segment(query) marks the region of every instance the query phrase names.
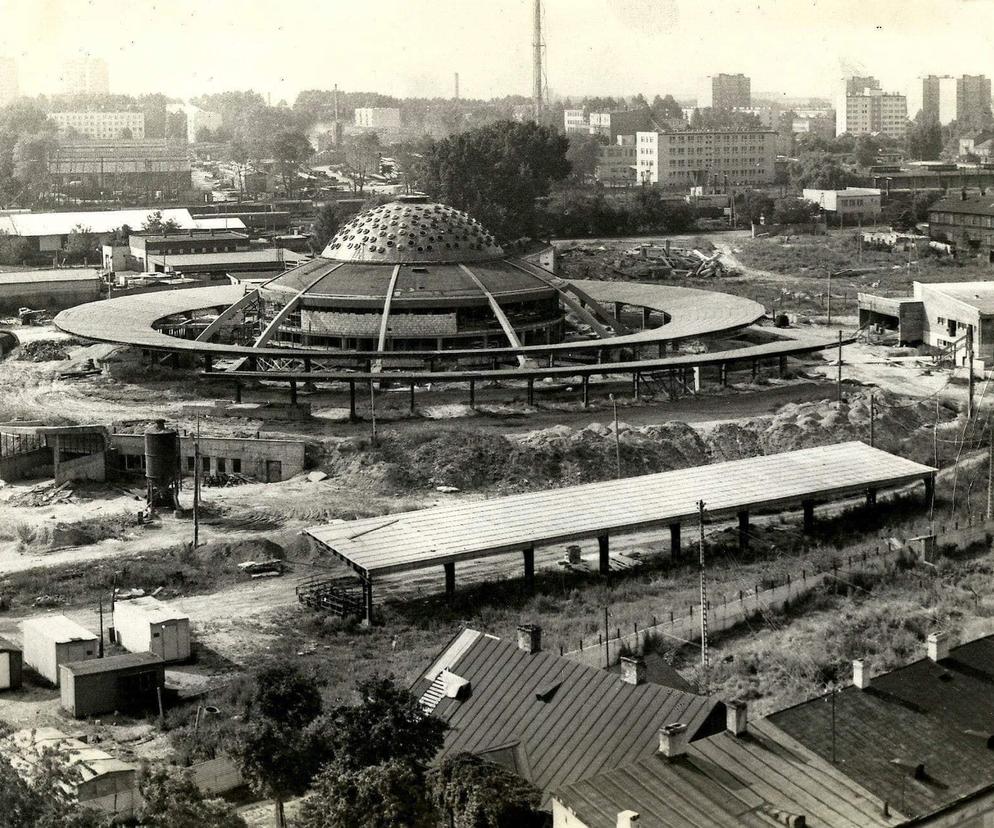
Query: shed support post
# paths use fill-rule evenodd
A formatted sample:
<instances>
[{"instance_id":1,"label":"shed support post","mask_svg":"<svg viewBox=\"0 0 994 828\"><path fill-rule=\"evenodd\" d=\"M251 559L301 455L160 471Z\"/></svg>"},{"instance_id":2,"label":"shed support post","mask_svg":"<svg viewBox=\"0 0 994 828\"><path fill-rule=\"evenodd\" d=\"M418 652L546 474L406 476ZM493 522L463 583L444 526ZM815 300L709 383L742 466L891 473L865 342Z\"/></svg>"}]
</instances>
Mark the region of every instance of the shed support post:
<instances>
[{"instance_id":1,"label":"shed support post","mask_svg":"<svg viewBox=\"0 0 994 828\"><path fill-rule=\"evenodd\" d=\"M758 368L758 360L753 359L751 367L751 376L753 381L757 380Z\"/></svg>"},{"instance_id":2,"label":"shed support post","mask_svg":"<svg viewBox=\"0 0 994 828\"><path fill-rule=\"evenodd\" d=\"M785 376L787 367L787 361L785 356L780 356L778 362L778 367L779 375L781 378Z\"/></svg>"},{"instance_id":3,"label":"shed support post","mask_svg":"<svg viewBox=\"0 0 994 828\"><path fill-rule=\"evenodd\" d=\"M674 523L670 525L670 540L671 560L676 561L680 560L682 556L681 541L681 523Z\"/></svg>"},{"instance_id":4,"label":"shed support post","mask_svg":"<svg viewBox=\"0 0 994 828\"><path fill-rule=\"evenodd\" d=\"M810 534L813 530L814 518L814 502L810 500L806 500L802 502L803 514L803 531Z\"/></svg>"},{"instance_id":5,"label":"shed support post","mask_svg":"<svg viewBox=\"0 0 994 828\"><path fill-rule=\"evenodd\" d=\"M738 512L738 547L739 551L743 551L749 548L749 514L748 510L743 510Z\"/></svg>"},{"instance_id":6,"label":"shed support post","mask_svg":"<svg viewBox=\"0 0 994 828\"><path fill-rule=\"evenodd\" d=\"M702 370L701 366L696 366L692 368L693 374L694 392L700 392L702 385Z\"/></svg>"},{"instance_id":7,"label":"shed support post","mask_svg":"<svg viewBox=\"0 0 994 828\"><path fill-rule=\"evenodd\" d=\"M415 383L412 379L409 386L409 409L412 414L415 412Z\"/></svg>"},{"instance_id":8,"label":"shed support post","mask_svg":"<svg viewBox=\"0 0 994 828\"><path fill-rule=\"evenodd\" d=\"M923 481L925 485L925 505L930 506L933 502L935 490L935 476L930 474L924 477Z\"/></svg>"},{"instance_id":9,"label":"shed support post","mask_svg":"<svg viewBox=\"0 0 994 828\"><path fill-rule=\"evenodd\" d=\"M234 402L240 404L242 401L242 387L240 382L236 380L234 391Z\"/></svg>"},{"instance_id":10,"label":"shed support post","mask_svg":"<svg viewBox=\"0 0 994 828\"><path fill-rule=\"evenodd\" d=\"M297 385L295 380L290 380L290 396L291 404L295 406L297 405Z\"/></svg>"},{"instance_id":11,"label":"shed support post","mask_svg":"<svg viewBox=\"0 0 994 828\"><path fill-rule=\"evenodd\" d=\"M721 386L727 386L728 382L728 363L722 363L719 368L720 372Z\"/></svg>"},{"instance_id":12,"label":"shed support post","mask_svg":"<svg viewBox=\"0 0 994 828\"><path fill-rule=\"evenodd\" d=\"M209 354L204 354L204 369L205 373L210 373L212 370L212 356Z\"/></svg>"},{"instance_id":13,"label":"shed support post","mask_svg":"<svg viewBox=\"0 0 994 828\"><path fill-rule=\"evenodd\" d=\"M869 488L866 493L866 503L867 507L874 507L877 502L877 490L874 488Z\"/></svg>"},{"instance_id":14,"label":"shed support post","mask_svg":"<svg viewBox=\"0 0 994 828\"><path fill-rule=\"evenodd\" d=\"M642 330L649 328L650 325L651 309L647 307L642 307Z\"/></svg>"},{"instance_id":15,"label":"shed support post","mask_svg":"<svg viewBox=\"0 0 994 828\"><path fill-rule=\"evenodd\" d=\"M590 376L585 374L582 378L582 394L583 408L585 409L589 408L589 386Z\"/></svg>"},{"instance_id":16,"label":"shed support post","mask_svg":"<svg viewBox=\"0 0 994 828\"><path fill-rule=\"evenodd\" d=\"M471 379L469 381L469 405L471 410L475 410L475 380Z\"/></svg>"},{"instance_id":17,"label":"shed support post","mask_svg":"<svg viewBox=\"0 0 994 828\"><path fill-rule=\"evenodd\" d=\"M374 617L373 610L373 598L372 581L368 577L362 580L363 600L363 626L372 626Z\"/></svg>"},{"instance_id":18,"label":"shed support post","mask_svg":"<svg viewBox=\"0 0 994 828\"><path fill-rule=\"evenodd\" d=\"M523 550L524 572L525 583L530 590L534 585L534 575L535 571L534 560L534 545L530 545Z\"/></svg>"},{"instance_id":19,"label":"shed support post","mask_svg":"<svg viewBox=\"0 0 994 828\"><path fill-rule=\"evenodd\" d=\"M610 546L608 533L598 536L599 556L599 570L602 575L606 575L610 573L610 561L609 552Z\"/></svg>"},{"instance_id":20,"label":"shed support post","mask_svg":"<svg viewBox=\"0 0 994 828\"><path fill-rule=\"evenodd\" d=\"M454 594L455 590L455 566L454 562L443 563L443 567L445 576L445 589L446 595L450 596Z\"/></svg>"},{"instance_id":21,"label":"shed support post","mask_svg":"<svg viewBox=\"0 0 994 828\"><path fill-rule=\"evenodd\" d=\"M351 423L356 423L358 419L356 411L356 385L355 381L349 381L350 406L349 421Z\"/></svg>"},{"instance_id":22,"label":"shed support post","mask_svg":"<svg viewBox=\"0 0 994 828\"><path fill-rule=\"evenodd\" d=\"M614 313L615 319L619 322L621 321L621 317L624 306L624 303L615 301L614 306Z\"/></svg>"},{"instance_id":23,"label":"shed support post","mask_svg":"<svg viewBox=\"0 0 994 828\"><path fill-rule=\"evenodd\" d=\"M527 401L528 405L534 405L534 379L530 377L527 381Z\"/></svg>"},{"instance_id":24,"label":"shed support post","mask_svg":"<svg viewBox=\"0 0 994 828\"><path fill-rule=\"evenodd\" d=\"M661 340L658 344L658 354L659 358L664 358L666 355L667 348L665 340Z\"/></svg>"},{"instance_id":25,"label":"shed support post","mask_svg":"<svg viewBox=\"0 0 994 828\"><path fill-rule=\"evenodd\" d=\"M640 376L639 372L635 371L632 376L633 397L637 402L640 398Z\"/></svg>"}]
</instances>

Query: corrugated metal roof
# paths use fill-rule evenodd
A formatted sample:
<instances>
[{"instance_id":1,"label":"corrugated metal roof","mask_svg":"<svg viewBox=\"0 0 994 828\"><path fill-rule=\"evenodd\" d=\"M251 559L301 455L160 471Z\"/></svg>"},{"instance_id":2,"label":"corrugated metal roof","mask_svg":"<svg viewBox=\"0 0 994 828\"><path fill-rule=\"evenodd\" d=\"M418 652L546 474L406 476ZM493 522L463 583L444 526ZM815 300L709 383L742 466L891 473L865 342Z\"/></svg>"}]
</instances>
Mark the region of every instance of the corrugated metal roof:
<instances>
[{"instance_id":1,"label":"corrugated metal roof","mask_svg":"<svg viewBox=\"0 0 994 828\"><path fill-rule=\"evenodd\" d=\"M926 658L873 678L865 691L850 685L836 694L834 739L837 768L912 817L930 814L978 791L994 787L994 753L987 744L994 731L994 635L951 649L949 657L936 663ZM833 729L828 700L819 697L771 715L771 722L823 758L832 758ZM924 764L924 779L914 779L912 769L919 764Z\"/></svg>"},{"instance_id":2,"label":"corrugated metal roof","mask_svg":"<svg viewBox=\"0 0 994 828\"><path fill-rule=\"evenodd\" d=\"M478 501L467 501L421 510L310 528L305 531L359 572L372 575L406 571L523 549L530 544L543 544L593 536L606 531L623 532L696 518L698 500L704 499L710 517L732 514L746 508L796 504L802 500L837 497L876 487L903 484L933 473L933 469L857 442L850 442L642 476Z\"/></svg>"},{"instance_id":3,"label":"corrugated metal roof","mask_svg":"<svg viewBox=\"0 0 994 828\"><path fill-rule=\"evenodd\" d=\"M462 700L441 697L433 713L450 725L440 756L467 751L504 763L547 793L557 787L654 753L658 746L658 731L665 723L684 722L693 736L705 735L710 725L708 718L714 712L724 725L724 707L719 701L654 684L629 685L616 675L587 666L548 652L526 653L511 642L472 631L458 637L415 685L417 695L428 690L439 669L445 668L470 683L470 694Z\"/></svg>"},{"instance_id":4,"label":"corrugated metal roof","mask_svg":"<svg viewBox=\"0 0 994 828\"><path fill-rule=\"evenodd\" d=\"M139 614L152 623L177 620L189 620L189 616L176 609L171 605L151 596L145 596L129 599L116 599L114 607L115 614L123 610L126 614L130 611L135 614ZM234 442L234 438L210 438L216 441L227 441ZM292 442L290 441L277 441L281 442Z\"/></svg>"},{"instance_id":5,"label":"corrugated metal roof","mask_svg":"<svg viewBox=\"0 0 994 828\"><path fill-rule=\"evenodd\" d=\"M42 727L16 731L9 738L21 761L27 763L30 771L37 766L37 758L50 751L55 752L57 760L78 770L82 781L88 781L96 777L112 773L134 773L137 769L135 765L128 764L102 750L95 748L52 727ZM11 757L15 763L18 757Z\"/></svg>"},{"instance_id":6,"label":"corrugated metal roof","mask_svg":"<svg viewBox=\"0 0 994 828\"><path fill-rule=\"evenodd\" d=\"M22 627L25 631L29 628L40 632L55 643L66 643L72 641L89 641L98 639L96 635L62 614L37 616L22 621Z\"/></svg>"},{"instance_id":7,"label":"corrugated metal roof","mask_svg":"<svg viewBox=\"0 0 994 828\"><path fill-rule=\"evenodd\" d=\"M639 813L639 828L682 828L686 826L765 826L786 824L786 817L804 815L807 825L829 828L864 828L896 825L903 821L899 815L883 816L882 802L828 763L802 748L767 721L761 720L750 724L747 733L737 737L725 732L689 744L686 756L668 759L658 754L566 786L553 794L590 828L615 828L618 813L627 809Z\"/></svg>"},{"instance_id":8,"label":"corrugated metal roof","mask_svg":"<svg viewBox=\"0 0 994 828\"><path fill-rule=\"evenodd\" d=\"M60 282L83 281L100 281L100 274L98 270L84 269L50 269L46 270L0 272L0 286Z\"/></svg>"},{"instance_id":9,"label":"corrugated metal roof","mask_svg":"<svg viewBox=\"0 0 994 828\"><path fill-rule=\"evenodd\" d=\"M60 665L76 676L113 672L138 667L158 665L164 663L162 658L150 652L128 653L100 658L67 663Z\"/></svg>"},{"instance_id":10,"label":"corrugated metal roof","mask_svg":"<svg viewBox=\"0 0 994 828\"><path fill-rule=\"evenodd\" d=\"M19 213L0 216L0 229L12 235L29 236L69 235L76 226L83 226L93 233L109 233L126 224L134 229L142 228L154 212L155 208L125 210L39 213ZM196 225L189 212L186 208L161 209L162 221L172 220L182 228L190 228Z\"/></svg>"},{"instance_id":11,"label":"corrugated metal roof","mask_svg":"<svg viewBox=\"0 0 994 828\"><path fill-rule=\"evenodd\" d=\"M147 255L147 262L178 268L202 265L229 263L234 266L241 264L263 262L282 262L290 266L307 258L305 255L278 248L259 249L221 252L178 254L169 254L155 253Z\"/></svg>"}]
</instances>

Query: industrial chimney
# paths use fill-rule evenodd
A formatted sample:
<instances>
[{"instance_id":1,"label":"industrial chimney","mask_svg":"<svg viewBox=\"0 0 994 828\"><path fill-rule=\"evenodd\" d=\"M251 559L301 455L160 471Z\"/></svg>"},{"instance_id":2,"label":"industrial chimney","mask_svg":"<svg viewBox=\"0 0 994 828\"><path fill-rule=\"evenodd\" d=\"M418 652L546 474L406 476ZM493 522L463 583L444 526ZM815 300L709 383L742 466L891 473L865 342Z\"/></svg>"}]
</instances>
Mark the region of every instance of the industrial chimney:
<instances>
[{"instance_id":1,"label":"industrial chimney","mask_svg":"<svg viewBox=\"0 0 994 828\"><path fill-rule=\"evenodd\" d=\"M542 70L543 47L541 25L541 0L534 0L534 29L533 52L533 100L536 119L541 115L543 108L543 93Z\"/></svg>"}]
</instances>

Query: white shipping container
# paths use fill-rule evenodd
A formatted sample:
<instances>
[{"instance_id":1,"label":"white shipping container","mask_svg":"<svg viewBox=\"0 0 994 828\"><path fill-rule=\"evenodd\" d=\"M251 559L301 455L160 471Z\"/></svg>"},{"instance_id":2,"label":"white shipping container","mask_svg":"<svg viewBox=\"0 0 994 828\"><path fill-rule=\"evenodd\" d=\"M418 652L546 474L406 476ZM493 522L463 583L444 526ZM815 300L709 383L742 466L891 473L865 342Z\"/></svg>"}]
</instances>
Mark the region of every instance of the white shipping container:
<instances>
[{"instance_id":1,"label":"white shipping container","mask_svg":"<svg viewBox=\"0 0 994 828\"><path fill-rule=\"evenodd\" d=\"M95 634L63 615L45 615L23 621L23 661L43 677L55 685L59 684L59 665L98 657L98 639Z\"/></svg>"},{"instance_id":2,"label":"white shipping container","mask_svg":"<svg viewBox=\"0 0 994 828\"><path fill-rule=\"evenodd\" d=\"M117 642L131 652L151 652L159 656L166 662L183 661L190 657L191 651L189 617L171 608L168 604L151 597L115 601L114 608L114 631Z\"/></svg>"}]
</instances>

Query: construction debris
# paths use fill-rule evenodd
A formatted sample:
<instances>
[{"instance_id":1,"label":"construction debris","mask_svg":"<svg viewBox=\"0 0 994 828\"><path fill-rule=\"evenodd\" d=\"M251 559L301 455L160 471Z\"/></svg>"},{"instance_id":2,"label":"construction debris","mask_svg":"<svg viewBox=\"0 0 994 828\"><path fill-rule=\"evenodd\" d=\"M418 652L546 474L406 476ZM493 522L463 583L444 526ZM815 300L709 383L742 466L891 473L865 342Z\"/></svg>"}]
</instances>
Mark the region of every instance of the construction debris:
<instances>
[{"instance_id":1,"label":"construction debris","mask_svg":"<svg viewBox=\"0 0 994 828\"><path fill-rule=\"evenodd\" d=\"M603 272L625 279L682 278L712 278L738 275L738 271L725 265L721 258L721 252L713 249L703 250L699 247L677 248L667 242L663 244L642 244L624 249L607 250L603 247L578 246L559 251L564 258L602 256L606 266ZM603 257L604 253L614 257Z\"/></svg>"},{"instance_id":2,"label":"construction debris","mask_svg":"<svg viewBox=\"0 0 994 828\"><path fill-rule=\"evenodd\" d=\"M238 568L253 578L278 576L283 574L286 569L285 562L281 559L273 559L261 561L247 561L237 564Z\"/></svg>"},{"instance_id":3,"label":"construction debris","mask_svg":"<svg viewBox=\"0 0 994 828\"><path fill-rule=\"evenodd\" d=\"M205 475L202 480L202 485L206 487L227 487L238 486L258 482L255 478L245 474L244 473L217 473Z\"/></svg>"},{"instance_id":4,"label":"construction debris","mask_svg":"<svg viewBox=\"0 0 994 828\"><path fill-rule=\"evenodd\" d=\"M57 504L74 503L78 501L69 481L56 485L54 481L46 481L36 485L25 491L11 496L6 502L9 505L20 507L43 507Z\"/></svg>"}]
</instances>

